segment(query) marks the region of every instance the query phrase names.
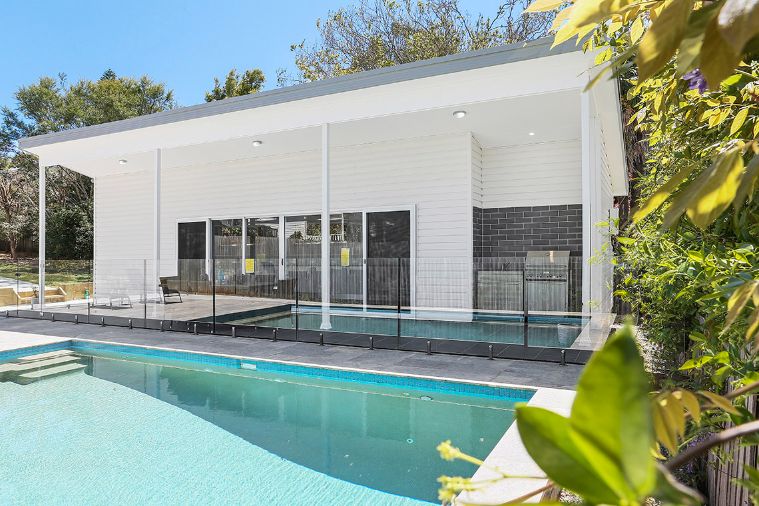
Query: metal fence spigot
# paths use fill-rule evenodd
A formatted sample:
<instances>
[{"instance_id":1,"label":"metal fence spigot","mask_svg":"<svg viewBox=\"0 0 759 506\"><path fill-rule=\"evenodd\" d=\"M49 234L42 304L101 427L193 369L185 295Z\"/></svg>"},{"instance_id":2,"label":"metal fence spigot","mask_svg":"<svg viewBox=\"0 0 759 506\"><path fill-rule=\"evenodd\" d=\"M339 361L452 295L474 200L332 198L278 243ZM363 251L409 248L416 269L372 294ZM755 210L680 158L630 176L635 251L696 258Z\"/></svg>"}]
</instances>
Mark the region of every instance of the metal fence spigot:
<instances>
[{"instance_id":1,"label":"metal fence spigot","mask_svg":"<svg viewBox=\"0 0 759 506\"><path fill-rule=\"evenodd\" d=\"M432 341L428 340L426 342L426 353L427 355L431 355L432 354L431 347L431 342Z\"/></svg>"},{"instance_id":2,"label":"metal fence spigot","mask_svg":"<svg viewBox=\"0 0 759 506\"><path fill-rule=\"evenodd\" d=\"M494 358L493 349L493 345L491 344L489 345L488 346L488 358L489 360L493 360Z\"/></svg>"},{"instance_id":3,"label":"metal fence spigot","mask_svg":"<svg viewBox=\"0 0 759 506\"><path fill-rule=\"evenodd\" d=\"M369 348L370 350L374 350L374 338L373 336L369 336Z\"/></svg>"}]
</instances>

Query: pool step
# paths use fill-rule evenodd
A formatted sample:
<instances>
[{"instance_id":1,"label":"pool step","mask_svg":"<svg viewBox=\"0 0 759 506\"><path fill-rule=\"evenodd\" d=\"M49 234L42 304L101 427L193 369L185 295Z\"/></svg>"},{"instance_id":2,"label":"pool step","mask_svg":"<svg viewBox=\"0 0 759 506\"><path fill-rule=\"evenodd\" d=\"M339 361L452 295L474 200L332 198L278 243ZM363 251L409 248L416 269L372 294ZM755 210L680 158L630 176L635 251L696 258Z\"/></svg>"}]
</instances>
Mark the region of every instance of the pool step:
<instances>
[{"instance_id":1,"label":"pool step","mask_svg":"<svg viewBox=\"0 0 759 506\"><path fill-rule=\"evenodd\" d=\"M33 371L17 375L14 380L16 383L24 385L37 381L79 371L86 368L85 364L75 363L70 363L58 366L35 370Z\"/></svg>"},{"instance_id":2,"label":"pool step","mask_svg":"<svg viewBox=\"0 0 759 506\"><path fill-rule=\"evenodd\" d=\"M20 373L59 365L72 362L78 362L79 358L78 357L69 355L33 361L23 362L17 362L0 365L0 374L13 373Z\"/></svg>"},{"instance_id":3,"label":"pool step","mask_svg":"<svg viewBox=\"0 0 759 506\"><path fill-rule=\"evenodd\" d=\"M0 365L0 381L11 381L21 384L27 384L38 380L84 369L86 366L79 362L79 357L66 350L52 352L29 356L22 357L13 362Z\"/></svg>"},{"instance_id":4,"label":"pool step","mask_svg":"<svg viewBox=\"0 0 759 506\"><path fill-rule=\"evenodd\" d=\"M16 361L22 363L42 360L64 356L72 355L74 351L68 350L60 350L56 351L21 357Z\"/></svg>"}]
</instances>

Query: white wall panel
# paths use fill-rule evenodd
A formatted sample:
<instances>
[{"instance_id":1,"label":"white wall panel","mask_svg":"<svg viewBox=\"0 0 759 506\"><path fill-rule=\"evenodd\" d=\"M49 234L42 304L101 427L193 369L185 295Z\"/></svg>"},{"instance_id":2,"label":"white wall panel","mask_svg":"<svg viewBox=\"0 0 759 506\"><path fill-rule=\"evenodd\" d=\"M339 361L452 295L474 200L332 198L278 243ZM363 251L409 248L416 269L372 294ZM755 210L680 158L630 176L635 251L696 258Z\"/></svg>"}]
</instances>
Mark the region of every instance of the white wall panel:
<instances>
[{"instance_id":1,"label":"white wall panel","mask_svg":"<svg viewBox=\"0 0 759 506\"><path fill-rule=\"evenodd\" d=\"M471 135L455 134L360 145L333 149L331 173L331 206L333 212L348 210L413 208L416 219L417 305L463 307L471 303L471 267L464 267L472 256L471 231L472 208L470 153ZM161 198L161 276L175 275L177 268L177 222L185 220L320 212L321 191L319 150L213 165L202 165L163 170ZM96 254L100 263L109 269L98 269L96 276L105 279L119 268L114 259L150 259L152 255L152 188L151 172L99 177L96 184Z\"/></svg>"},{"instance_id":2,"label":"white wall panel","mask_svg":"<svg viewBox=\"0 0 759 506\"><path fill-rule=\"evenodd\" d=\"M581 159L580 140L571 140L483 149L482 183L483 191L483 207L488 208L575 204L581 203Z\"/></svg>"}]
</instances>

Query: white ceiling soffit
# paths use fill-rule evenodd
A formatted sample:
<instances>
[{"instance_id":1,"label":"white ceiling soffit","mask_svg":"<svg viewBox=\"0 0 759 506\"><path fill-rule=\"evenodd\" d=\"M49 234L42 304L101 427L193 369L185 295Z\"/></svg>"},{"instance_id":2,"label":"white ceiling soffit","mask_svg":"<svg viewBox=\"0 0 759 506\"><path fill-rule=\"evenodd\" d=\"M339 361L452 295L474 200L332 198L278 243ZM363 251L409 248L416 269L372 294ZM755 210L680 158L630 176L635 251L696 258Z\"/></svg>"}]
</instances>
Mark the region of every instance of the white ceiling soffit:
<instances>
[{"instance_id":1,"label":"white ceiling soffit","mask_svg":"<svg viewBox=\"0 0 759 506\"><path fill-rule=\"evenodd\" d=\"M568 91L462 105L452 107L332 124L330 142L334 149L357 145L439 135L472 133L483 148L492 147L580 139L580 89ZM242 137L162 150L162 168L166 170L192 166L217 165L225 162L319 150L321 146L321 126L269 133L253 137ZM91 176L150 170L155 164L154 150L111 157L79 161L75 170ZM453 117L453 112L459 109L467 110L466 117L459 119ZM263 144L255 146L253 140L260 140ZM118 163L119 159L127 160L125 164Z\"/></svg>"},{"instance_id":2,"label":"white ceiling soffit","mask_svg":"<svg viewBox=\"0 0 759 506\"><path fill-rule=\"evenodd\" d=\"M37 137L27 139L20 144L28 151L38 155L44 163L66 165L74 170L85 161L110 158L116 159L161 148L167 149L239 138L257 138L268 134L317 126L326 123L340 123L407 113L441 109L467 104L581 88L588 79L583 74L590 65L589 56L577 51L547 57L399 82L210 116L35 146L29 146Z\"/></svg>"}]
</instances>

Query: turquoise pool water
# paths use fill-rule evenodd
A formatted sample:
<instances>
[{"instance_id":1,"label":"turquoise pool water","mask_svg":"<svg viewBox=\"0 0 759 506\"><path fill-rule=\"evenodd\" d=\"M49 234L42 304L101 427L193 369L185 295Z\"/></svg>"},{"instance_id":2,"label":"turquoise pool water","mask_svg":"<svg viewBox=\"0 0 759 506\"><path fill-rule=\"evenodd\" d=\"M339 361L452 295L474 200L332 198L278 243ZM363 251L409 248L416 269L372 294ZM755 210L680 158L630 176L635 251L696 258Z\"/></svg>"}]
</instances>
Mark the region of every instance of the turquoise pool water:
<instances>
[{"instance_id":1,"label":"turquoise pool water","mask_svg":"<svg viewBox=\"0 0 759 506\"><path fill-rule=\"evenodd\" d=\"M524 344L524 326L522 322L499 319L464 321L454 321L402 318L401 323L401 336L412 337L519 344ZM539 347L569 348L582 331L583 321L579 318L558 318L553 322L548 318L540 322L528 323L528 345ZM331 316L332 330L337 332L356 333L375 335L398 335L398 320L394 317L371 316L365 317L357 315L339 314ZM295 313L231 321L226 323L253 325L275 328L295 328ZM312 312L298 314L298 325L300 329L311 330L320 330L321 315Z\"/></svg>"},{"instance_id":2,"label":"turquoise pool water","mask_svg":"<svg viewBox=\"0 0 759 506\"><path fill-rule=\"evenodd\" d=\"M476 469L469 464L444 462L436 456L435 445L448 438L467 452L485 457L513 421L513 407L519 398L435 391L423 385L420 389L224 367L153 358L126 359L124 355L105 351L79 352L86 370L22 386L0 381L0 504L265 504L269 505L330 504L402 505L436 501L436 478L441 474L470 476Z\"/></svg>"}]
</instances>

